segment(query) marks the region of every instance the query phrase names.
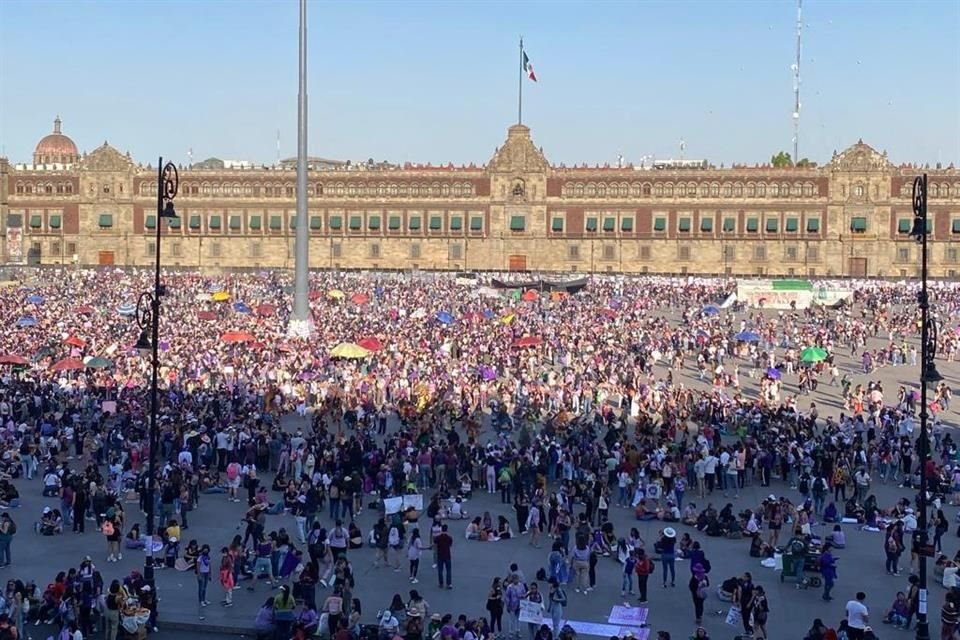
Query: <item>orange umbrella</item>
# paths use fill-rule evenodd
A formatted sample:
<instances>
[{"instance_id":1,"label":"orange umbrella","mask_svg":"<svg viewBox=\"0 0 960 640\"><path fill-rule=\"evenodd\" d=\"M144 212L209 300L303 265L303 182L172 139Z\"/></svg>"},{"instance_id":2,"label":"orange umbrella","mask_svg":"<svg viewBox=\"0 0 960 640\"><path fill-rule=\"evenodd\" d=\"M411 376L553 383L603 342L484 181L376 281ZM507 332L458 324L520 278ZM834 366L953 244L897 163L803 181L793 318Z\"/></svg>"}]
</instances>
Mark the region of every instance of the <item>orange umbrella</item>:
<instances>
[{"instance_id":1,"label":"orange umbrella","mask_svg":"<svg viewBox=\"0 0 960 640\"><path fill-rule=\"evenodd\" d=\"M250 334L243 331L227 331L220 337L223 342L252 342L256 339Z\"/></svg>"},{"instance_id":2,"label":"orange umbrella","mask_svg":"<svg viewBox=\"0 0 960 640\"><path fill-rule=\"evenodd\" d=\"M15 355L4 355L0 357L0 364L19 365L25 365L29 364L29 360L21 356Z\"/></svg>"},{"instance_id":3,"label":"orange umbrella","mask_svg":"<svg viewBox=\"0 0 960 640\"><path fill-rule=\"evenodd\" d=\"M541 338L533 336L524 336L513 343L514 347L521 348L538 346L544 343Z\"/></svg>"},{"instance_id":4,"label":"orange umbrella","mask_svg":"<svg viewBox=\"0 0 960 640\"><path fill-rule=\"evenodd\" d=\"M383 345L381 341L377 338L373 336L369 336L363 338L357 342L358 345L369 351L378 351L382 349Z\"/></svg>"},{"instance_id":5,"label":"orange umbrella","mask_svg":"<svg viewBox=\"0 0 960 640\"><path fill-rule=\"evenodd\" d=\"M216 319L216 313L212 311L204 310L197 312L197 318L202 321L212 321Z\"/></svg>"},{"instance_id":6,"label":"orange umbrella","mask_svg":"<svg viewBox=\"0 0 960 640\"><path fill-rule=\"evenodd\" d=\"M255 310L257 315L264 316L270 316L276 313L277 308L273 305L264 303L257 306Z\"/></svg>"},{"instance_id":7,"label":"orange umbrella","mask_svg":"<svg viewBox=\"0 0 960 640\"><path fill-rule=\"evenodd\" d=\"M53 364L50 368L51 371L63 371L84 369L84 365L81 360L74 358L65 358Z\"/></svg>"},{"instance_id":8,"label":"orange umbrella","mask_svg":"<svg viewBox=\"0 0 960 640\"><path fill-rule=\"evenodd\" d=\"M367 303L370 299L369 295L362 293L358 293L351 296L351 301L358 305L362 305Z\"/></svg>"},{"instance_id":9,"label":"orange umbrella","mask_svg":"<svg viewBox=\"0 0 960 640\"><path fill-rule=\"evenodd\" d=\"M64 341L66 345L67 344L79 348L83 348L86 344L84 340L79 338L75 336L71 336Z\"/></svg>"},{"instance_id":10,"label":"orange umbrella","mask_svg":"<svg viewBox=\"0 0 960 640\"><path fill-rule=\"evenodd\" d=\"M531 289L525 292L522 297L523 300L529 302L535 301L539 298L539 294L535 290Z\"/></svg>"}]
</instances>

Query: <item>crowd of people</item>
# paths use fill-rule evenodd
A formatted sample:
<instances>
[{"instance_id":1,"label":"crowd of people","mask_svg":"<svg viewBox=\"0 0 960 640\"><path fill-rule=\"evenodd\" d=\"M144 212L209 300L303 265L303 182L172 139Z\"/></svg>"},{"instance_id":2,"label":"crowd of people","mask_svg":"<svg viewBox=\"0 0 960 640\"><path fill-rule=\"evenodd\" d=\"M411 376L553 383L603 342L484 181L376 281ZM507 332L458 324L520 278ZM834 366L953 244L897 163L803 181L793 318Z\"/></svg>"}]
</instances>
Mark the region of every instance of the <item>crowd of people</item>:
<instances>
[{"instance_id":1,"label":"crowd of people","mask_svg":"<svg viewBox=\"0 0 960 640\"><path fill-rule=\"evenodd\" d=\"M141 331L130 315L139 291L150 289L149 273L75 270L0 287L2 385L0 389L0 505L18 506L26 483L42 484L42 495L59 500L34 516L42 537L82 533L88 525L103 535L107 564L148 545L158 567L195 573L200 618L213 598L230 608L235 590L270 590L255 619L256 632L282 640L324 633L337 640L361 637L455 640L527 633L531 640L570 636L564 613L571 600L591 593L613 557L622 593L645 603L650 575L666 589L677 586L676 558L689 558L694 638L705 638L704 603L716 593L731 603L727 620L759 638L767 637L769 601L749 573L713 582L698 536L743 538L745 555L775 559L794 538L818 549L825 601L833 597L832 551L844 546L844 528L817 540L816 524L851 523L882 531L888 572L898 575L900 553L919 554L914 499L883 506L873 493L877 482L915 487L924 472L943 503L960 498L960 469L949 430L952 390L945 381L930 392L932 459L917 460L917 390L908 385L885 392L877 369L916 364L915 292L908 286L858 282L849 305L776 312L719 305L735 288L731 281L595 277L578 293L498 290L442 276L312 274L311 307L316 334L309 342L286 337L291 283L280 274L166 274L161 316L158 468L148 476L151 361L135 349ZM157 628L157 596L138 572L106 583L88 556L74 569L60 573L44 590L27 581L12 581L0 612L0 639L22 636L28 622L50 622L79 640L101 627L108 640ZM421 557L433 559L440 589L453 589L453 553L469 554L469 544L522 537L534 548L544 547L546 568L530 579L515 564L493 578L486 604L468 615L433 610L418 591ZM408 572L410 595L364 613L352 551L373 546L376 565ZM217 540L192 539L188 521L210 495L243 504L243 531ZM941 358L956 360L960 338L947 321L960 315L960 286L935 290ZM864 599L857 594L842 625L813 625L809 638L871 638ZM656 521L659 533L650 545L610 513L625 507L637 521ZM514 517L473 512L471 498L477 491L498 495ZM908 588L888 621L909 628L917 610L917 589ZM9 564L17 527L6 511L0 519L0 563ZM804 398L820 384L836 388L837 416ZM430 496L421 508L386 509L387 502L409 493ZM747 486L771 488L761 505L733 505ZM519 621L522 601L542 604L543 625ZM382 516L363 532L355 517L372 503ZM157 534L151 539L137 521L153 507ZM931 537L939 547L946 516L933 512ZM957 619L945 607L943 638L953 638ZM270 515L289 514L288 527L268 527ZM336 351L345 342L361 351Z\"/></svg>"}]
</instances>

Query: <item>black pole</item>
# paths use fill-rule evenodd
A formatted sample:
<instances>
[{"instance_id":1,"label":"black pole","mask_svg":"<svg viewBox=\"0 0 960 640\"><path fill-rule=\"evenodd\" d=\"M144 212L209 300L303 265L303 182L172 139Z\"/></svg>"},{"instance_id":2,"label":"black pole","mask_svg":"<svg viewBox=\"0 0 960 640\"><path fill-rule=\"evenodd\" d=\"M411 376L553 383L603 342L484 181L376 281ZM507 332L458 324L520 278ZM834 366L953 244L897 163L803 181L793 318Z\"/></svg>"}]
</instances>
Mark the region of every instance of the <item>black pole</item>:
<instances>
[{"instance_id":1,"label":"black pole","mask_svg":"<svg viewBox=\"0 0 960 640\"><path fill-rule=\"evenodd\" d=\"M920 466L919 511L918 525L919 535L919 586L916 636L916 640L930 640L927 612L927 568L926 547L928 538L927 497L927 475L926 470L929 451L927 424L928 419L927 392L928 377L933 370L932 363L935 353L931 353L929 342L929 305L927 281L928 277L927 252L927 174L915 179L913 192L914 222L921 248L921 291L919 297L919 306L921 313L921 368L920 379L921 387L920 426L920 439L918 450Z\"/></svg>"},{"instance_id":2,"label":"black pole","mask_svg":"<svg viewBox=\"0 0 960 640\"><path fill-rule=\"evenodd\" d=\"M142 331L137 346L143 348L149 345L151 356L151 369L149 443L149 454L147 462L146 503L146 551L143 577L156 595L154 570L153 539L156 528L155 496L156 490L156 459L158 450L159 350L160 300L164 290L160 278L161 256L161 229L164 219L177 217L172 204L178 189L178 176L176 167L172 162L164 165L161 156L158 165L157 208L155 226L154 284L152 293L143 293L137 306L137 323ZM150 339L146 340L146 330L150 330Z\"/></svg>"}]
</instances>

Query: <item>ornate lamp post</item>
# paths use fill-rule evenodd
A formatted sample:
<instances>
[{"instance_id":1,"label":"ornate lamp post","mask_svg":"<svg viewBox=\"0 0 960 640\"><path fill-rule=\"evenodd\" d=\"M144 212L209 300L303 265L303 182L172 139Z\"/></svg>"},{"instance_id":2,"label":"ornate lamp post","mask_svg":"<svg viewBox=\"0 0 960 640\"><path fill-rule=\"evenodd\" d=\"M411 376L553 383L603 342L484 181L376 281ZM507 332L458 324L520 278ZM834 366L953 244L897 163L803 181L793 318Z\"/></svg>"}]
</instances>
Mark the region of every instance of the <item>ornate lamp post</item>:
<instances>
[{"instance_id":1,"label":"ornate lamp post","mask_svg":"<svg viewBox=\"0 0 960 640\"><path fill-rule=\"evenodd\" d=\"M920 482L918 506L918 528L920 548L919 561L919 596L916 640L930 640L927 611L927 558L928 528L927 465L929 451L927 386L943 379L936 369L935 362L937 343L937 324L929 318L928 280L927 203L927 174L914 179L913 190L913 201L914 221L911 234L921 246L921 291L918 297L918 304L921 314L921 366L920 436L918 448L920 468Z\"/></svg>"},{"instance_id":2,"label":"ornate lamp post","mask_svg":"<svg viewBox=\"0 0 960 640\"><path fill-rule=\"evenodd\" d=\"M158 164L157 219L156 223L154 284L153 291L142 293L137 303L136 314L137 325L141 330L136 347L142 353L150 353L152 369L150 411L148 473L146 492L146 509L147 513L146 534L147 538L144 577L149 585L154 586L153 539L155 528L156 459L158 447L158 400L160 299L166 289L160 279L161 234L162 220L177 218L173 203L178 191L178 172L172 161L163 166L162 156Z\"/></svg>"}]
</instances>

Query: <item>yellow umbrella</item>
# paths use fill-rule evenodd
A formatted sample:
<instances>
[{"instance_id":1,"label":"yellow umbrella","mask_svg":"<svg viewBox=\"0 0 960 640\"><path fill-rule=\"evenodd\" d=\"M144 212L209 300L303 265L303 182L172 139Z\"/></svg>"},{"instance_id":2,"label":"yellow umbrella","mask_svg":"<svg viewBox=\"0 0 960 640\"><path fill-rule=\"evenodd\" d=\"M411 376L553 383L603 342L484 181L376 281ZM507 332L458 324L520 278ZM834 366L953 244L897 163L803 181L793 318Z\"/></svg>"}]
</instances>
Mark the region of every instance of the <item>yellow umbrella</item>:
<instances>
[{"instance_id":1,"label":"yellow umbrella","mask_svg":"<svg viewBox=\"0 0 960 640\"><path fill-rule=\"evenodd\" d=\"M508 325L512 324L513 321L516 315L511 313L503 316L499 319L502 324Z\"/></svg>"},{"instance_id":2,"label":"yellow umbrella","mask_svg":"<svg viewBox=\"0 0 960 640\"><path fill-rule=\"evenodd\" d=\"M372 352L354 343L341 343L331 350L330 355L333 357L353 359L360 359L368 357Z\"/></svg>"},{"instance_id":3,"label":"yellow umbrella","mask_svg":"<svg viewBox=\"0 0 960 640\"><path fill-rule=\"evenodd\" d=\"M230 294L225 291L218 291L212 295L212 300L218 302L222 302L230 300Z\"/></svg>"},{"instance_id":4,"label":"yellow umbrella","mask_svg":"<svg viewBox=\"0 0 960 640\"><path fill-rule=\"evenodd\" d=\"M332 299L339 300L345 298L345 294L343 291L336 289L332 289L327 292L327 296Z\"/></svg>"}]
</instances>

